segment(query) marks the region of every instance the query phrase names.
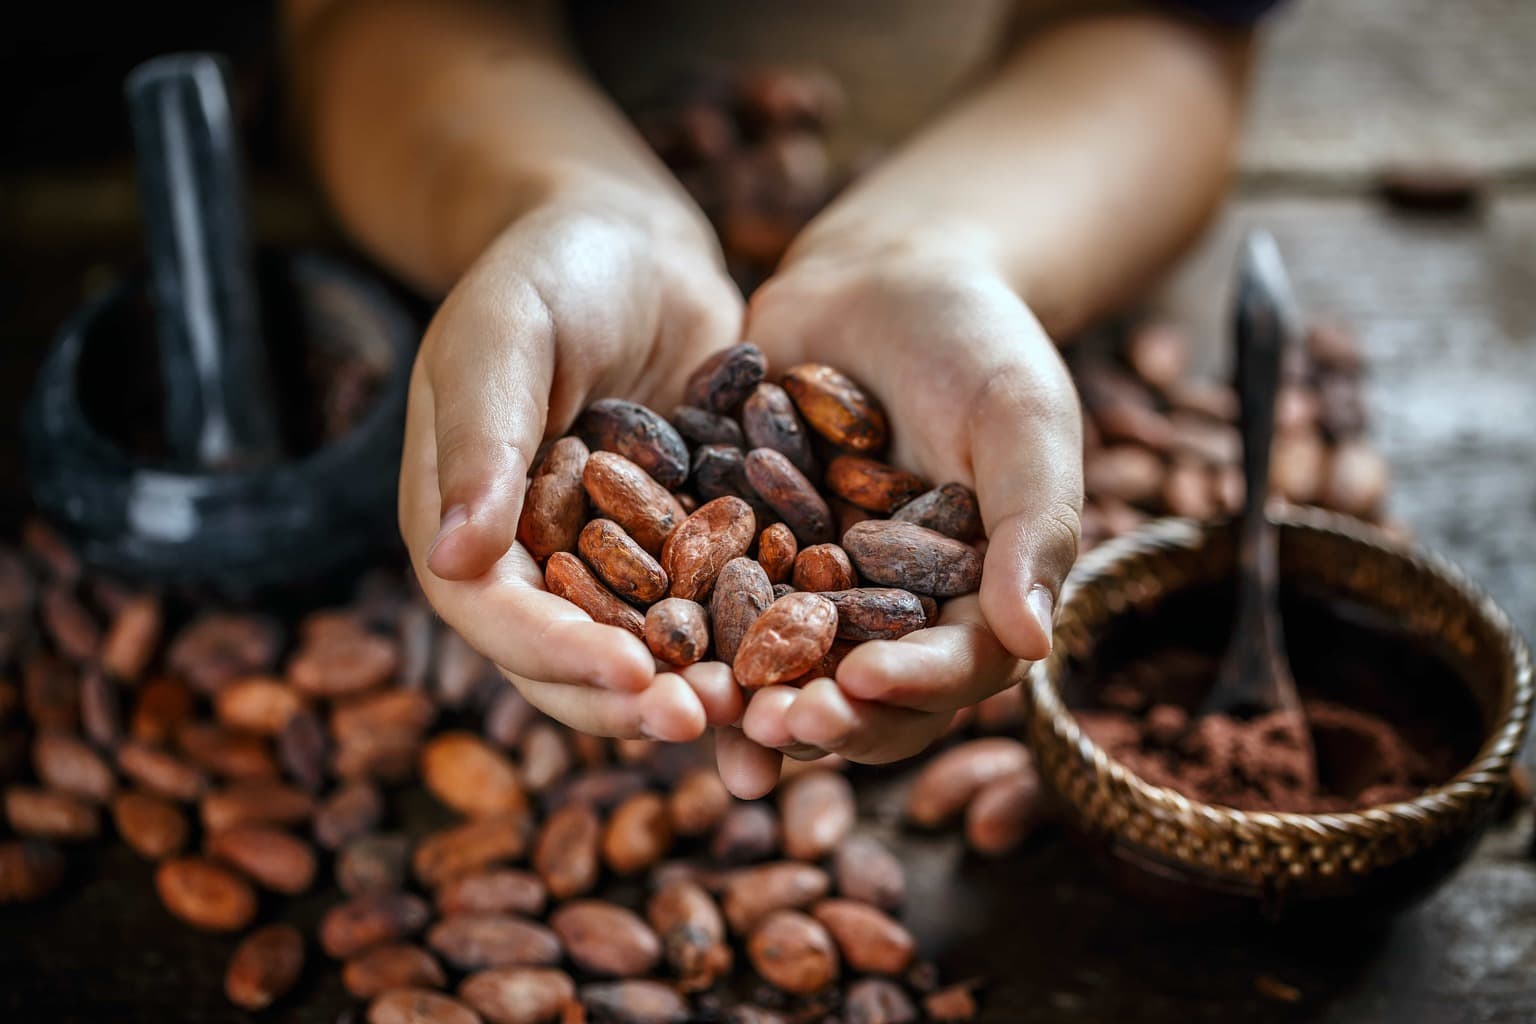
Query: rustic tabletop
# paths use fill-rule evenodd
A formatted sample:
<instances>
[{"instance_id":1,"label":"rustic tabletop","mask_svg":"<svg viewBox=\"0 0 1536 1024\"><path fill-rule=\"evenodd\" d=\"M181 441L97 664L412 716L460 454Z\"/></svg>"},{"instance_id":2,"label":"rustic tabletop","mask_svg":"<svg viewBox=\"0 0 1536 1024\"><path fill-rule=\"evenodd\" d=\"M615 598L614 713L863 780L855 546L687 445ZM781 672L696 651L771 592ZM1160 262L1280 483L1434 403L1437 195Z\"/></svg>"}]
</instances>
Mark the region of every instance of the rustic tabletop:
<instances>
[{"instance_id":1,"label":"rustic tabletop","mask_svg":"<svg viewBox=\"0 0 1536 1024\"><path fill-rule=\"evenodd\" d=\"M1369 359L1373 433L1394 467L1390 515L1471 572L1529 634L1536 620L1536 447L1530 428L1536 367L1536 87L1528 62L1536 40L1536 7L1511 0L1444 5L1427 0L1374 0L1347 5L1302 4L1279 21L1263 67L1241 189L1216 228L1165 289L1158 304L1212 342L1220 335L1231 256L1243 228L1261 224L1276 233L1307 309L1357 326ZM914 880L908 920L947 976L986 978L981 1021L998 1022L1377 1021L1498 1024L1536 1020L1536 875L1530 812L1492 831L1464 870L1428 901L1376 932L1212 937L1169 927L1118 901L1073 848L1049 835L1002 862L970 858L955 837L913 835L893 823L901 772L860 774L860 798L884 821ZM120 845L78 851L68 891L40 905L0 911L0 1021L222 1022L246 1019L222 1001L218 979L235 940L199 935L175 923L154 899L147 866ZM79 225L53 235L37 217L62 195L29 180L0 195L0 401L14 409L41 341L102 266L132 246L96 243ZM1388 160L1457 157L1489 179L1484 204L1466 216L1423 218L1390 212L1366 188L1371 170ZM331 1023L348 1004L334 972L315 963L298 995L264 1020ZM0 435L0 473L10 506L19 494L15 435ZM335 895L321 890L287 906L285 917L311 924ZM132 195L111 182L99 210Z\"/></svg>"}]
</instances>

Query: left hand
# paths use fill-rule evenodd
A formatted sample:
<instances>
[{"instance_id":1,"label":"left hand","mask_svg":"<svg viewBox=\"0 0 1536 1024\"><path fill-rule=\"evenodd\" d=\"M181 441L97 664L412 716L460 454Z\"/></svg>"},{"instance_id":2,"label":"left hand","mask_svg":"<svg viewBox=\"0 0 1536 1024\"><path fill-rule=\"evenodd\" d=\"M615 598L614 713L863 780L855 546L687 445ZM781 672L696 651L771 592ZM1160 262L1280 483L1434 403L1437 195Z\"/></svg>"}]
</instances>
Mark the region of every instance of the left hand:
<instances>
[{"instance_id":1,"label":"left hand","mask_svg":"<svg viewBox=\"0 0 1536 1024\"><path fill-rule=\"evenodd\" d=\"M835 246L808 246L803 238L778 274L752 297L744 336L764 349L770 365L781 370L805 361L823 362L846 372L884 403L893 438L885 458L937 485L956 480L975 489L988 541L980 592L945 602L939 625L896 640L864 643L847 656L833 679L817 679L802 688L770 687L753 693L739 730L726 730L718 745L722 777L739 796L766 792L777 778L782 754L804 758L831 751L856 762L883 763L914 755L941 735L956 710L978 702L1019 680L1021 664L1049 654L1055 601L1078 551L1082 497L1081 415L1073 385L1052 341L1020 298L984 262L953 253L907 251L864 253Z\"/></svg>"}]
</instances>

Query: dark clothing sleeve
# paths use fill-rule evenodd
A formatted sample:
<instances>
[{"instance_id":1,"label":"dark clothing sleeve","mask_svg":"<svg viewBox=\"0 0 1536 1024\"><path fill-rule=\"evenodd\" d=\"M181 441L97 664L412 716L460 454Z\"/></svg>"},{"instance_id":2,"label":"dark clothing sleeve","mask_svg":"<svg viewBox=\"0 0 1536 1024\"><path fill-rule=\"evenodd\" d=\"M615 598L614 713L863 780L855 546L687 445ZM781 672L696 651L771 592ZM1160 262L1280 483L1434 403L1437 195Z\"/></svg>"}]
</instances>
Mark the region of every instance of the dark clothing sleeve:
<instances>
[{"instance_id":1,"label":"dark clothing sleeve","mask_svg":"<svg viewBox=\"0 0 1536 1024\"><path fill-rule=\"evenodd\" d=\"M1246 26L1254 24L1266 15L1283 4L1286 0L1167 0L1168 7L1198 16L1215 23L1234 26Z\"/></svg>"}]
</instances>

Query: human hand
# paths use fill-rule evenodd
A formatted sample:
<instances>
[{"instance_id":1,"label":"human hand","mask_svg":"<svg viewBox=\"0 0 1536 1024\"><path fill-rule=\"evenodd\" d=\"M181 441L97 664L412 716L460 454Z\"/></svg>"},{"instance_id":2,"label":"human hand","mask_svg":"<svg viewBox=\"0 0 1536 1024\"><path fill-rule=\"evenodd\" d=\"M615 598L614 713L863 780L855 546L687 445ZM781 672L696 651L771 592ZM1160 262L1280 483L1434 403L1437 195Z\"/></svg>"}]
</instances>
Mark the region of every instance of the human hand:
<instances>
[{"instance_id":1,"label":"human hand","mask_svg":"<svg viewBox=\"0 0 1536 1024\"><path fill-rule=\"evenodd\" d=\"M738 795L766 791L777 777L780 753L807 758L829 750L856 762L887 762L915 754L941 735L956 709L974 704L1018 680L1021 664L1049 654L1055 597L1077 554L1082 493L1081 417L1073 385L1054 346L1024 303L985 262L954 252L915 251L853 252L836 245L802 244L750 302L746 336L765 350L770 366L783 369L804 361L824 362L845 371L884 402L894 437L887 459L938 484L957 480L975 489L988 541L980 592L944 603L939 625L896 640L862 643L845 658L833 679L814 680L802 688L767 687L752 694L740 731L720 737L721 775Z\"/></svg>"},{"instance_id":2,"label":"human hand","mask_svg":"<svg viewBox=\"0 0 1536 1024\"><path fill-rule=\"evenodd\" d=\"M562 435L590 400L611 394L669 410L681 394L685 375L710 352L738 340L742 304L703 220L665 195L609 194L556 199L516 220L493 242L448 295L427 332L412 374L399 496L400 523L416 573L431 604L470 644L495 663L533 705L576 730L610 736L687 740L739 717L742 701L726 667L717 663L660 673L644 642L616 627L594 623L582 610L545 590L542 570L516 536L527 476L542 439Z\"/></svg>"}]
</instances>

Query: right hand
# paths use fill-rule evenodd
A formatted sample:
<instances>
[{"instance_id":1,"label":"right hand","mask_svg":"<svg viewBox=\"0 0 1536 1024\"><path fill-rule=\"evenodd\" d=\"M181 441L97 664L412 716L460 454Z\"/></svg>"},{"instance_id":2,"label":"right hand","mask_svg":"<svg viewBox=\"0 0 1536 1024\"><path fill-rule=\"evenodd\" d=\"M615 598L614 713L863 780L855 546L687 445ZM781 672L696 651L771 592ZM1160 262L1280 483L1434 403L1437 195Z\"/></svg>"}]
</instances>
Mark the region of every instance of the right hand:
<instances>
[{"instance_id":1,"label":"right hand","mask_svg":"<svg viewBox=\"0 0 1536 1024\"><path fill-rule=\"evenodd\" d=\"M666 411L679 401L686 375L712 351L738 341L743 306L703 217L673 198L631 194L552 200L507 227L454 287L427 331L412 374L399 495L401 528L425 595L443 619L500 669L534 706L572 728L601 735L683 741L739 719L742 699L726 665L703 663L678 673L660 672L644 643L621 629L593 622L582 610L545 590L541 568L515 537L528 473L542 440L565 433L581 409L597 397L620 396Z\"/></svg>"}]
</instances>

